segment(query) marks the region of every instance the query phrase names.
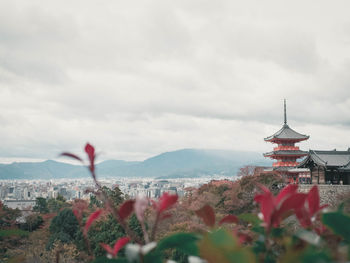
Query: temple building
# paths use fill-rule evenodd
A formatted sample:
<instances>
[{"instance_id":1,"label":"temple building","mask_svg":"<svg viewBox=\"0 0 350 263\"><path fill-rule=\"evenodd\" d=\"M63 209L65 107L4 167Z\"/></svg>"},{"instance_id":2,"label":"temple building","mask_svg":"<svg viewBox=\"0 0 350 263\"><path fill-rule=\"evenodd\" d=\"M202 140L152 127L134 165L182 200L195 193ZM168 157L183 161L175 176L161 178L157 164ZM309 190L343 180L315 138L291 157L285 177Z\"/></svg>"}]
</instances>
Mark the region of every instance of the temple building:
<instances>
[{"instance_id":1,"label":"temple building","mask_svg":"<svg viewBox=\"0 0 350 263\"><path fill-rule=\"evenodd\" d=\"M311 180L313 184L343 184L350 185L350 148L346 151L340 151L334 150L328 151L314 150L310 150L307 157L299 164L299 168L306 168L310 169Z\"/></svg>"},{"instance_id":2,"label":"temple building","mask_svg":"<svg viewBox=\"0 0 350 263\"><path fill-rule=\"evenodd\" d=\"M294 144L309 139L309 136L301 134L290 128L287 122L286 104L286 100L284 100L284 123L281 129L272 135L264 139L267 142L277 144L277 147L274 147L272 151L264 154L264 156L276 160L273 164L273 171L278 173L284 177L291 183L298 183L300 178L309 179L309 173L308 169L298 167L299 163L297 160L308 155L308 152L300 150L300 148Z\"/></svg>"}]
</instances>

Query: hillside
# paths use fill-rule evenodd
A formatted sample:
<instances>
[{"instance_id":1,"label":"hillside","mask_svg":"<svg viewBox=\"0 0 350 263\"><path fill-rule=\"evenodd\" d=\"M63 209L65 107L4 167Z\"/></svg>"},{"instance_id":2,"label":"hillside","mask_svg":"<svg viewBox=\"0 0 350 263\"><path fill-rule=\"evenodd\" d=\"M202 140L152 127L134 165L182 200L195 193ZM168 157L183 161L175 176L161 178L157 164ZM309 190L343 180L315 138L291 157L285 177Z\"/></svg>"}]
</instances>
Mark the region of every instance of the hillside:
<instances>
[{"instance_id":1,"label":"hillside","mask_svg":"<svg viewBox=\"0 0 350 263\"><path fill-rule=\"evenodd\" d=\"M215 150L184 149L175 151L163 153L140 162L131 162L119 160L108 160L102 162L97 165L97 174L101 177L194 177L208 175L220 174L230 176L235 175L238 169L245 165L271 165L269 161L264 159L260 153L250 152L229 151ZM48 161L33 163L25 163L17 162L10 164L4 164L0 165L0 179L47 179L70 178L80 178L89 176L87 170L82 166L47 160Z\"/></svg>"}]
</instances>

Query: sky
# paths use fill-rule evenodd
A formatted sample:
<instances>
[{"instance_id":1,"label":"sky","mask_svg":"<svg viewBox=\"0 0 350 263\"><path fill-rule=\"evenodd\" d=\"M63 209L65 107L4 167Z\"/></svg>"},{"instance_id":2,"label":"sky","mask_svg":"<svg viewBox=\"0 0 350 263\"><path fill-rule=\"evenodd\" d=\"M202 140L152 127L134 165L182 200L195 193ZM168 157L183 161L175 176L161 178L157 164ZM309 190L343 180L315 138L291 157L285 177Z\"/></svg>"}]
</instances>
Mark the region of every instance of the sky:
<instances>
[{"instance_id":1,"label":"sky","mask_svg":"<svg viewBox=\"0 0 350 263\"><path fill-rule=\"evenodd\" d=\"M281 128L283 121L283 98L287 99L288 125L300 133L310 135L310 139L300 144L301 149L332 149L347 150L350 145L350 2L346 0L323 1L295 0L291 1L173 0L124 1L116 0L92 1L50 0L0 0L0 162L54 159L63 151L82 153L86 142L93 144L103 159L143 160L163 152L186 148L217 149L263 152L270 151L274 146L262 140Z\"/></svg>"}]
</instances>

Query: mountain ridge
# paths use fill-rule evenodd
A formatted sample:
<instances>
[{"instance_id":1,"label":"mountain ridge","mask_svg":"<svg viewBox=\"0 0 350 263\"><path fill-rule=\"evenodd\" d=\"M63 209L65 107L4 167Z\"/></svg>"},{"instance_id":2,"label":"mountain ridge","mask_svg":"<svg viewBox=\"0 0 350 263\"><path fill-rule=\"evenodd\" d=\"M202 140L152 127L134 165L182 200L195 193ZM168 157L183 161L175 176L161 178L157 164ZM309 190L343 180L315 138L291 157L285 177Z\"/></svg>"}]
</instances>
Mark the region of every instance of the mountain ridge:
<instances>
[{"instance_id":1,"label":"mountain ridge","mask_svg":"<svg viewBox=\"0 0 350 263\"><path fill-rule=\"evenodd\" d=\"M271 162L262 157L260 153L253 152L221 150L195 149L183 149L162 153L142 161L106 160L101 162L96 165L96 170L99 177L117 178L124 177L176 177L196 177L206 175L221 174L229 176L234 176L240 168L245 165L271 165ZM0 179L43 179L80 178L89 177L89 173L84 166L65 163L52 160L47 160L42 162L16 162L9 164L4 164L0 165Z\"/></svg>"}]
</instances>

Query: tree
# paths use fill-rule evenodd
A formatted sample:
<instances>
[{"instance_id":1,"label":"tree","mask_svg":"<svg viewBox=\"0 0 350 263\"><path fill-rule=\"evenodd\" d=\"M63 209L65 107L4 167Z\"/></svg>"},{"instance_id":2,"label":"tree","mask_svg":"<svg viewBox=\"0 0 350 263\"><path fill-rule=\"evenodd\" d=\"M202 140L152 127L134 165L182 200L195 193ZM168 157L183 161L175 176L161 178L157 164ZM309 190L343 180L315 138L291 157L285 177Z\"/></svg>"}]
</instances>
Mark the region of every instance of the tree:
<instances>
[{"instance_id":1,"label":"tree","mask_svg":"<svg viewBox=\"0 0 350 263\"><path fill-rule=\"evenodd\" d=\"M63 243L69 243L76 240L75 239L77 234L80 230L79 229L79 225L77 220L71 209L64 209L55 217L53 219L50 225L49 229L51 234L49 242L47 248L51 249L56 240L57 241L61 241Z\"/></svg>"},{"instance_id":2,"label":"tree","mask_svg":"<svg viewBox=\"0 0 350 263\"><path fill-rule=\"evenodd\" d=\"M20 227L21 229L26 230L31 232L37 229L42 225L44 221L42 217L41 216L36 214L34 214L27 216L25 219L25 223L21 224Z\"/></svg>"},{"instance_id":3,"label":"tree","mask_svg":"<svg viewBox=\"0 0 350 263\"><path fill-rule=\"evenodd\" d=\"M255 175L255 170L258 168L255 166L254 166L249 165L245 166L241 168L240 169L237 175L238 177L247 176L251 176Z\"/></svg>"},{"instance_id":4,"label":"tree","mask_svg":"<svg viewBox=\"0 0 350 263\"><path fill-rule=\"evenodd\" d=\"M112 201L114 205L115 206L119 206L125 199L121 190L117 187L116 187L113 189L111 189L105 186L103 186L102 189L105 193ZM98 197L96 197L100 195L100 192L98 192L94 195L91 195L90 198L90 202L89 206L92 207L95 205L98 207L103 207L103 201L98 199Z\"/></svg>"},{"instance_id":5,"label":"tree","mask_svg":"<svg viewBox=\"0 0 350 263\"><path fill-rule=\"evenodd\" d=\"M21 213L19 209L12 209L6 206L0 201L0 227L6 227L14 225L16 220L20 215Z\"/></svg>"},{"instance_id":6,"label":"tree","mask_svg":"<svg viewBox=\"0 0 350 263\"><path fill-rule=\"evenodd\" d=\"M36 199L36 203L34 207L33 206L33 211L36 211L42 213L42 214L46 213L50 212L49 211L46 199L41 197L37 197Z\"/></svg>"}]
</instances>

